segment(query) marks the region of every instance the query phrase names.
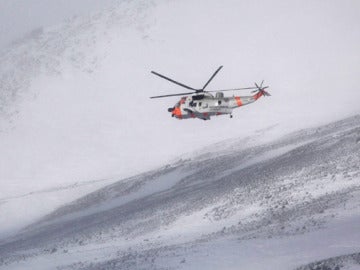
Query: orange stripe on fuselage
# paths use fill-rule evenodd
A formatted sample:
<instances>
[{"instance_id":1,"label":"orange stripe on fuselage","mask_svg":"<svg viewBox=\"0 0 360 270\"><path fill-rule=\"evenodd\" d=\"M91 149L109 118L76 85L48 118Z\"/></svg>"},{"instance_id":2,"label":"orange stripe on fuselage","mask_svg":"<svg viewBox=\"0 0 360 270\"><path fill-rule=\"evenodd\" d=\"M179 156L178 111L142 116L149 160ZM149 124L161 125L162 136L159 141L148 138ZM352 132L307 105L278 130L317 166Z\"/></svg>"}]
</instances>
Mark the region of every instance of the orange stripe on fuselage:
<instances>
[{"instance_id":1,"label":"orange stripe on fuselage","mask_svg":"<svg viewBox=\"0 0 360 270\"><path fill-rule=\"evenodd\" d=\"M173 112L172 110L173 115L176 115L174 116L180 119L182 119L181 104L184 104L186 100L186 97L182 97L180 101L179 102L180 106L174 108Z\"/></svg>"},{"instance_id":2,"label":"orange stripe on fuselage","mask_svg":"<svg viewBox=\"0 0 360 270\"><path fill-rule=\"evenodd\" d=\"M235 97L235 99L237 103L238 106L242 106L243 104L240 97L236 96L238 97Z\"/></svg>"},{"instance_id":3,"label":"orange stripe on fuselage","mask_svg":"<svg viewBox=\"0 0 360 270\"><path fill-rule=\"evenodd\" d=\"M259 99L263 94L261 91L257 93L253 96L255 100Z\"/></svg>"},{"instance_id":4,"label":"orange stripe on fuselage","mask_svg":"<svg viewBox=\"0 0 360 270\"><path fill-rule=\"evenodd\" d=\"M172 113L176 116L176 117L181 119L182 117L182 115L180 107L175 107Z\"/></svg>"}]
</instances>

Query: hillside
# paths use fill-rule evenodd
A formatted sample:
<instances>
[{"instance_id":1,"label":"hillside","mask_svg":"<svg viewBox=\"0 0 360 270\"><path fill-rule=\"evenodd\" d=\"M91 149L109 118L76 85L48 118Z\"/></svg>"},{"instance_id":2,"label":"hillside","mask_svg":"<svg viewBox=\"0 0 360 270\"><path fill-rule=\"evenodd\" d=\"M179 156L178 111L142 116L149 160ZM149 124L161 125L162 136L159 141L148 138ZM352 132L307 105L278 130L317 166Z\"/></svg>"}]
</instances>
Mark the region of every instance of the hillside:
<instances>
[{"instance_id":1,"label":"hillside","mask_svg":"<svg viewBox=\"0 0 360 270\"><path fill-rule=\"evenodd\" d=\"M360 159L360 116L356 116L313 129L299 131L261 145L251 146L251 139L242 139L231 143L225 151L221 151L221 145L214 146L218 150L204 153L195 157L109 185L60 208L29 227L20 234L2 243L0 247L1 269L20 269L25 266L30 269L134 269L237 269L240 264L245 269L292 269L321 259L338 258L359 252L360 232L358 228L360 200Z\"/></svg>"},{"instance_id":2,"label":"hillside","mask_svg":"<svg viewBox=\"0 0 360 270\"><path fill-rule=\"evenodd\" d=\"M0 53L0 164L2 184L0 198L22 195L31 192L81 182L129 176L157 167L180 155L223 140L249 136L257 130L279 125L281 132L319 125L359 113L358 102L360 93L357 89L359 64L358 53L360 38L357 28L359 18L356 7L347 5L312 3L285 5L280 1L274 3L246 1L242 3L233 0L223 5L214 0L194 2L188 0L182 1L162 0L142 1L120 1L91 14L68 19L62 23L36 29ZM149 71L154 70L195 87L201 87L220 64L225 67L210 84L208 90L249 86L264 79L270 87L271 98L261 99L255 104L234 111L234 119L220 116L207 123L196 121L173 121L166 108L174 105L179 99L150 100L149 96L176 93L182 89L152 75Z\"/></svg>"},{"instance_id":3,"label":"hillside","mask_svg":"<svg viewBox=\"0 0 360 270\"><path fill-rule=\"evenodd\" d=\"M135 268L238 268L240 263L253 270L268 264L280 269L316 267L320 264L334 266L338 262L350 264L358 259L358 230L354 227L358 222L358 147L360 46L359 18L360 2L285 1L187 0L79 0L68 5L63 1L30 0L26 1L3 0L0 21L7 34L32 31L3 48L2 44L9 43L4 34L0 43L0 264L3 269L28 269ZM183 89L149 73L153 70L196 88L202 86L219 65L225 66L206 88L210 90L251 86L264 80L272 96L235 110L232 118L220 116L208 121L174 119L166 110L178 101L177 97L153 100L150 96L179 93ZM250 93L229 91L226 95L246 95ZM17 27L28 19L33 18L25 28Z\"/></svg>"}]
</instances>

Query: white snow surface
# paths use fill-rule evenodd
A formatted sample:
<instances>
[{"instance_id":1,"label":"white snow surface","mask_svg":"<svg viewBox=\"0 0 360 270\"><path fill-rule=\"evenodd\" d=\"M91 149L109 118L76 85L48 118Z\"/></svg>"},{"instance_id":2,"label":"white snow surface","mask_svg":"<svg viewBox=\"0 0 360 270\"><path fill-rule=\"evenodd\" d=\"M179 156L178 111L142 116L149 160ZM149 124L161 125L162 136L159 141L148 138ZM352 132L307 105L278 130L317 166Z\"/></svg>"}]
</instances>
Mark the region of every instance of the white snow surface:
<instances>
[{"instance_id":1,"label":"white snow surface","mask_svg":"<svg viewBox=\"0 0 360 270\"><path fill-rule=\"evenodd\" d=\"M64 13L64 22L49 27L49 20L41 31L36 31L2 52L0 58L0 199L27 194L31 192L102 179L118 179L158 167L184 154L196 151L212 143L256 135L258 131L270 128L272 132L258 140L270 140L292 130L328 122L359 112L360 93L357 89L360 66L358 50L360 44L358 2L332 3L301 1L285 4L281 1L225 1L189 1L154 0L150 1L119 1L99 8L98 3L72 19L72 14L60 9L59 14ZM150 74L150 70L154 70L199 88L219 65L225 65L223 69L208 87L212 89L246 86L263 79L270 85L271 98L264 98L250 106L238 109L234 113L235 118L220 117L207 121L176 121L165 110L176 102L177 98L150 100L149 95L183 92L181 88ZM50 200L43 203L54 208L59 205ZM11 211L14 215L22 212L2 208L1 212ZM23 210L38 211L37 207ZM40 2L35 2L33 8L38 7ZM34 15L41 11L35 10Z\"/></svg>"},{"instance_id":2,"label":"white snow surface","mask_svg":"<svg viewBox=\"0 0 360 270\"><path fill-rule=\"evenodd\" d=\"M64 205L109 184L166 164L170 165L219 158L227 154L272 142L291 131L316 126L359 113L360 92L358 88L360 61L359 3L355 1L340 2L284 1L217 1L213 0L185 1L164 0L114 1L108 0L101 9L99 3L80 11L63 9L56 18L45 18L32 28L42 26L0 52L0 239L5 239ZM235 110L233 119L218 117L208 121L193 120L179 121L170 117L166 110L176 102L177 98L150 100L148 96L183 92L183 89L150 74L154 70L195 87L201 87L220 64L225 66L208 87L216 89L249 86L264 79L272 96L264 98L249 106ZM189 175L182 173L176 176L159 178L156 185L143 184L139 192L100 203L84 210L58 217L63 220L106 211L179 185ZM212 181L231 176L235 171L248 169L256 164L278 158L312 141L303 141L251 155L242 163L218 174ZM298 202L310 194L315 197L354 186L358 178L342 183L325 177L318 181L307 180L308 191L295 186L294 200ZM241 213L215 225L216 230L242 217L251 218L253 213L261 210L260 205L244 205ZM176 234L180 225L184 225L206 213L204 208L199 212L179 218L176 222L177 226L167 228L169 236ZM199 222L199 226L189 228L188 240L202 230L209 232L214 227ZM195 188L201 179L193 179L192 183ZM76 4L78 9L87 1L80 1ZM34 1L36 7L41 1Z\"/></svg>"},{"instance_id":3,"label":"white snow surface","mask_svg":"<svg viewBox=\"0 0 360 270\"><path fill-rule=\"evenodd\" d=\"M327 269L334 269L338 266L355 267L360 265L360 261L346 259L359 252L360 235L359 224L360 195L359 142L360 116L355 116L342 121L309 130L303 130L260 145L243 146L248 139L241 139L233 142L233 151L226 150L213 153L205 152L186 160L181 160L158 169L112 183L61 207L50 214L44 216L37 222L0 242L0 269L163 269L238 269L240 264L243 269L317 269L307 265L319 261Z\"/></svg>"},{"instance_id":4,"label":"white snow surface","mask_svg":"<svg viewBox=\"0 0 360 270\"><path fill-rule=\"evenodd\" d=\"M3 52L0 69L3 89L1 95L3 114L0 144L1 152L1 197L23 194L32 191L64 184L117 176L129 176L163 164L168 160L218 141L247 136L257 130L277 124L280 131L287 131L331 121L358 112L359 93L356 89L359 67L358 50L360 39L356 26L358 22L357 2L347 5L306 2L300 1L291 5L278 0L272 3L247 1L240 3L233 1L222 3L215 1L123 1L92 15L74 18L56 26L44 28L44 31ZM150 74L150 70L155 70L199 88L220 64L225 66L210 85L211 89L245 86L264 79L271 87L272 97L235 111L235 118L219 117L207 122L198 120L174 121L165 110L176 102L177 98L150 100L149 95L182 92L182 89Z\"/></svg>"}]
</instances>

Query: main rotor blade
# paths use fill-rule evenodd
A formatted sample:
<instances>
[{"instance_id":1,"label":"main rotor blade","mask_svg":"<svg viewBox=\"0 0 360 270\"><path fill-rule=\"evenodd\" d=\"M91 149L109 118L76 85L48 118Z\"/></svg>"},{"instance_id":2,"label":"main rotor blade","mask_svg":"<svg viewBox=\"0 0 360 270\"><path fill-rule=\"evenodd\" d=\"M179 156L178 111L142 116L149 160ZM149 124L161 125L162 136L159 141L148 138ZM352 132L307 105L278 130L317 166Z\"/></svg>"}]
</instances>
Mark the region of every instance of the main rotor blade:
<instances>
[{"instance_id":1,"label":"main rotor blade","mask_svg":"<svg viewBox=\"0 0 360 270\"><path fill-rule=\"evenodd\" d=\"M209 91L204 91L207 92L218 92L233 91L249 90L258 89L255 87L248 87L244 88L240 88L226 89L213 90Z\"/></svg>"},{"instance_id":2,"label":"main rotor blade","mask_svg":"<svg viewBox=\"0 0 360 270\"><path fill-rule=\"evenodd\" d=\"M156 98L170 97L175 96L182 96L186 95L195 94L192 92L187 92L189 93L184 93L172 94L166 95L156 96L150 97L151 99Z\"/></svg>"},{"instance_id":3,"label":"main rotor blade","mask_svg":"<svg viewBox=\"0 0 360 270\"><path fill-rule=\"evenodd\" d=\"M158 73L154 71L152 71L150 72L158 76L171 82L178 85L188 89L191 90L197 91L197 89L195 89L186 85L183 84L167 77Z\"/></svg>"},{"instance_id":4,"label":"main rotor blade","mask_svg":"<svg viewBox=\"0 0 360 270\"><path fill-rule=\"evenodd\" d=\"M202 89L203 91L212 80L216 75L222 68L224 66L220 66L214 73L211 77L203 87Z\"/></svg>"}]
</instances>

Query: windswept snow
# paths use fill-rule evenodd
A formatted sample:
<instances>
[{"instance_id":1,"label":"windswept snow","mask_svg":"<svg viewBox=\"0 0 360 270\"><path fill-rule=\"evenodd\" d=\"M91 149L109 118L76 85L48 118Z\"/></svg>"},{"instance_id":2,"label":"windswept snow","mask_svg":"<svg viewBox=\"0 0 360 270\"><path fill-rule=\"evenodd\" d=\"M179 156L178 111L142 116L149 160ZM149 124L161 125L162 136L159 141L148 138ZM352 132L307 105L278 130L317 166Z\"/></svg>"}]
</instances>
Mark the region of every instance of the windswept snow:
<instances>
[{"instance_id":1,"label":"windswept snow","mask_svg":"<svg viewBox=\"0 0 360 270\"><path fill-rule=\"evenodd\" d=\"M4 0L0 5L0 25L15 33L15 23L8 29L10 15L18 23L27 21L20 11L25 10L32 19L25 31L35 28L6 48L0 49L0 246L0 269L42 268L77 269L120 268L197 268L212 256L214 266L235 267L241 264L250 268L262 267L256 261L259 255L278 268L311 267L320 260L325 266L334 258L348 259L359 252L348 238L358 239L356 230L349 230L343 241L351 247L326 248L327 242L322 240L328 232L338 232L357 221L359 206L359 142L358 115L339 122L333 121L360 114L358 83L360 64L359 2L270 1L164 0L115 1L80 0L60 7L52 18L50 9L44 17L38 7L42 0L29 0L13 15L5 3L15 5L20 2ZM176 121L165 110L176 102L177 98L151 100L148 96L183 92L179 87L152 75L149 71L154 70L194 87L201 87L220 64L225 67L209 85L208 90L249 86L264 79L272 96L234 111L234 118L218 117L208 121ZM307 246L313 238L318 240L317 249L298 257L291 245ZM220 256L227 256L229 265L221 265ZM273 254L263 250L273 246Z\"/></svg>"},{"instance_id":2,"label":"windswept snow","mask_svg":"<svg viewBox=\"0 0 360 270\"><path fill-rule=\"evenodd\" d=\"M60 186L42 190L35 191L20 195L11 197L5 197L0 199L0 218L1 222L0 231L0 240L15 234L20 230L29 225L43 216L55 210L66 202L68 202L79 198L103 186L116 181L115 179L104 179L102 180L92 181L80 183L76 183L66 186Z\"/></svg>"},{"instance_id":3,"label":"windswept snow","mask_svg":"<svg viewBox=\"0 0 360 270\"><path fill-rule=\"evenodd\" d=\"M246 269L294 269L321 260L344 259L346 255L359 253L360 233L358 226L360 219L360 190L359 149L360 116L354 117L310 130L300 131L261 145L238 148L232 152L226 150L206 159L203 154L196 158L168 165L162 168L111 184L60 208L15 236L7 239L0 246L0 262L3 269L20 269L24 267L43 269L57 268L62 269L197 269L238 269L239 264ZM234 149L241 143L240 139L234 143Z\"/></svg>"},{"instance_id":4,"label":"windswept snow","mask_svg":"<svg viewBox=\"0 0 360 270\"><path fill-rule=\"evenodd\" d=\"M359 42L357 4L347 5L306 2L290 5L277 1L272 3L247 1L240 3L234 0L224 4L211 0L197 2L164 0L142 1L120 1L112 6L97 10L90 14L69 19L56 25L51 25L33 33L0 54L0 142L1 198L29 193L33 191L97 179L131 176L162 165L169 160L220 141L253 135L258 130L276 125L280 135L300 128L318 125L358 113L358 102L360 93L357 89L359 64L357 51ZM209 85L209 90L251 85L264 79L270 86L271 97L235 111L233 119L219 117L209 121L175 121L165 110L176 103L177 99L149 100L150 95L182 92L179 87L152 75L150 71L155 70L195 87L200 87L220 64L225 67ZM257 14L257 20L253 21L253 14Z\"/></svg>"},{"instance_id":5,"label":"windswept snow","mask_svg":"<svg viewBox=\"0 0 360 270\"><path fill-rule=\"evenodd\" d=\"M84 210L63 216L59 220L55 219L56 222L62 221L66 221L71 220L75 218L79 218L92 215L106 211L110 211L113 209L134 201L156 194L166 191L185 178L193 172L189 171L181 172L184 170L176 169L175 170L163 175L161 175L151 181L141 181L137 182L131 186L128 190L123 193L120 198L118 193L112 194L114 192L107 193L104 201L98 202L96 206L92 206ZM128 184L124 180L124 185Z\"/></svg>"}]
</instances>

